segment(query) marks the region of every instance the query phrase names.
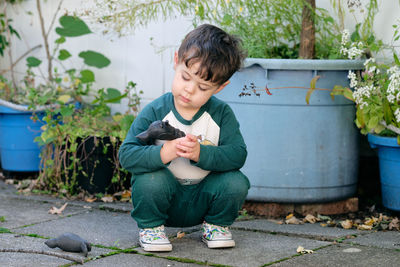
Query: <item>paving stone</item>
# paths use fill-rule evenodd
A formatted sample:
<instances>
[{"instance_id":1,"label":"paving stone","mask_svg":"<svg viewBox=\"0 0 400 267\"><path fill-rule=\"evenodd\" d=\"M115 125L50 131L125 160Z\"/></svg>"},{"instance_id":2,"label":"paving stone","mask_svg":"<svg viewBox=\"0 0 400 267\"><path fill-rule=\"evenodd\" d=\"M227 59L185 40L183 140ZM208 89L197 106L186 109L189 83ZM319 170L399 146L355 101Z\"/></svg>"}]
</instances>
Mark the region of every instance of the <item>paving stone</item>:
<instances>
[{"instance_id":1,"label":"paving stone","mask_svg":"<svg viewBox=\"0 0 400 267\"><path fill-rule=\"evenodd\" d=\"M143 267L176 267L195 266L199 267L199 265L192 263L183 263L175 261L165 259L161 259L156 257L152 257L136 254L126 254L122 253L115 255L109 256L85 263L83 266L103 267L116 266L129 266L136 267L134 266Z\"/></svg>"},{"instance_id":2,"label":"paving stone","mask_svg":"<svg viewBox=\"0 0 400 267\"><path fill-rule=\"evenodd\" d=\"M13 252L0 252L0 260L1 266L49 266L58 266L71 263L71 261L57 257L40 254ZM44 243L46 239L35 237L24 236L12 234L0 234L0 249L21 249L41 251L47 251L59 253L72 256L76 258L85 259L83 255L79 253L64 252L58 248L52 249L48 247ZM89 251L88 257L94 257L106 254L112 250L102 248L92 247L91 253Z\"/></svg>"},{"instance_id":3,"label":"paving stone","mask_svg":"<svg viewBox=\"0 0 400 267\"><path fill-rule=\"evenodd\" d=\"M386 232L381 231L377 232L372 232L368 234L363 235L356 238L355 239L347 240L344 242L349 242L357 244L370 246L382 248L396 249L400 251L400 232L396 231L388 231ZM400 253L399 251L399 255L400 257Z\"/></svg>"},{"instance_id":4,"label":"paving stone","mask_svg":"<svg viewBox=\"0 0 400 267\"><path fill-rule=\"evenodd\" d=\"M341 228L331 227L321 227L318 222L314 224L306 223L301 225L289 224L278 224L272 221L261 219L256 220L244 221L235 222L232 227L237 229L256 230L270 232L300 235L311 237L316 237L324 239L335 239L349 235L360 234L361 232L357 230L351 229L346 230Z\"/></svg>"},{"instance_id":5,"label":"paving stone","mask_svg":"<svg viewBox=\"0 0 400 267\"><path fill-rule=\"evenodd\" d=\"M87 211L84 213L61 219L42 223L20 229L16 232L23 233L35 233L41 235L52 237L58 236L65 232L72 232L92 243L111 247L128 248L133 247L138 245L138 227L136 223L131 217L129 213L113 212L93 209ZM182 230L187 231L194 231L191 229L197 229L200 227L198 226L190 228L167 228L166 231L169 236L176 236L177 232Z\"/></svg>"},{"instance_id":6,"label":"paving stone","mask_svg":"<svg viewBox=\"0 0 400 267\"><path fill-rule=\"evenodd\" d=\"M218 249L208 249L205 243L201 242L201 235L200 231L185 235L183 238L170 240L173 246L173 251L168 253L155 253L161 257L165 257L169 256L188 259L195 259L199 261L216 264L221 264L235 266L258 266L272 262L296 254L296 249L300 245L309 249L313 249L330 244L330 242L320 241L296 237L290 237L257 232L242 231L234 230L232 231L236 244L236 248ZM140 247L137 251L144 252Z\"/></svg>"},{"instance_id":7,"label":"paving stone","mask_svg":"<svg viewBox=\"0 0 400 267\"><path fill-rule=\"evenodd\" d=\"M399 266L400 258L400 252L394 253L390 250L378 248L374 248L363 246L344 244L340 244L338 245L334 245L318 250L311 254L307 254L296 257L271 265L275 267L296 266L321 266L332 267L353 266L357 267L374 266L381 266L390 267Z\"/></svg>"},{"instance_id":8,"label":"paving stone","mask_svg":"<svg viewBox=\"0 0 400 267\"><path fill-rule=\"evenodd\" d=\"M0 227L12 229L20 227L26 225L35 224L41 222L58 219L58 218L80 213L85 211L85 209L81 207L75 206L67 206L62 215L57 215L49 214L48 211L53 205L59 208L66 202L61 200L57 202L51 203L14 198L4 196L0 196L0 216L5 216L5 221L0 223Z\"/></svg>"}]
</instances>

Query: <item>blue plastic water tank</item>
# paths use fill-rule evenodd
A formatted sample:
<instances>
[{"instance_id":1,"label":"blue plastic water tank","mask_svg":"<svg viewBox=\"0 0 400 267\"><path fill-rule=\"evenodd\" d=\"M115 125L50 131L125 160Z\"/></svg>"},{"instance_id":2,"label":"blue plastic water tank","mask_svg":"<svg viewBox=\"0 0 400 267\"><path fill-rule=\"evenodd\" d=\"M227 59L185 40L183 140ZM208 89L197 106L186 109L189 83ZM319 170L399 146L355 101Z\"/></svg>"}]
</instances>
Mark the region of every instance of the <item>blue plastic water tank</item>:
<instances>
[{"instance_id":1,"label":"blue plastic water tank","mask_svg":"<svg viewBox=\"0 0 400 267\"><path fill-rule=\"evenodd\" d=\"M35 122L31 120L32 112L23 112L14 110L0 105L0 143L1 163L2 169L9 171L24 172L30 172L39 171L40 161L40 149L37 143L34 142L34 138L42 133L40 128L44 123L39 121ZM43 112L37 113L40 118L44 116Z\"/></svg>"},{"instance_id":2,"label":"blue plastic water tank","mask_svg":"<svg viewBox=\"0 0 400 267\"><path fill-rule=\"evenodd\" d=\"M269 202L296 203L326 202L343 199L352 196L357 189L358 155L358 140L359 134L354 124L355 114L355 104L341 96L336 96L333 102L329 91L319 90L314 91L308 106L305 99L311 81L316 75L320 76L316 84L317 88L331 89L336 85L349 86L348 71L362 69L363 61L339 60L290 60L268 59L247 59L245 68L235 73L229 85L216 96L227 102L232 108L240 124L242 133L248 148L248 158L242 170L252 183L248 196L249 200ZM261 92L261 96L249 96L239 97L245 84L248 88L252 82L257 89L270 88L271 95Z\"/></svg>"},{"instance_id":3,"label":"blue plastic water tank","mask_svg":"<svg viewBox=\"0 0 400 267\"><path fill-rule=\"evenodd\" d=\"M380 175L381 186L382 196L382 202L384 206L388 208L396 211L400 211L400 147L397 142L397 138L393 137L385 137L368 134L368 140L373 148L377 148L378 152Z\"/></svg>"}]
</instances>

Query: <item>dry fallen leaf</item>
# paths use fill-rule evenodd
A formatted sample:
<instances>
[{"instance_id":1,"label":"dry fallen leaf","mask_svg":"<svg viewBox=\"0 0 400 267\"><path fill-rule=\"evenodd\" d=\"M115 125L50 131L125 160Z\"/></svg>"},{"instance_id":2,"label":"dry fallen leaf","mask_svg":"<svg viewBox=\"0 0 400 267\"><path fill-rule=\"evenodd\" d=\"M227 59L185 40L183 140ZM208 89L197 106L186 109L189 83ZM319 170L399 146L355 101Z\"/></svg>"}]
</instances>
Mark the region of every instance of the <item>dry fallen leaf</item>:
<instances>
[{"instance_id":1,"label":"dry fallen leaf","mask_svg":"<svg viewBox=\"0 0 400 267\"><path fill-rule=\"evenodd\" d=\"M363 224L361 225L360 225L356 228L359 230L372 230L372 225L367 225Z\"/></svg>"},{"instance_id":2,"label":"dry fallen leaf","mask_svg":"<svg viewBox=\"0 0 400 267\"><path fill-rule=\"evenodd\" d=\"M178 232L176 237L179 239L184 237L185 236L185 232L179 231Z\"/></svg>"},{"instance_id":3,"label":"dry fallen leaf","mask_svg":"<svg viewBox=\"0 0 400 267\"><path fill-rule=\"evenodd\" d=\"M399 230L400 226L399 224L399 220L396 216L395 218L393 218L391 222L390 221L388 228L390 229L388 230L392 230L394 229Z\"/></svg>"},{"instance_id":4,"label":"dry fallen leaf","mask_svg":"<svg viewBox=\"0 0 400 267\"><path fill-rule=\"evenodd\" d=\"M98 198L91 196L93 197L85 197L84 201L87 202L91 203L96 201L97 199Z\"/></svg>"},{"instance_id":5,"label":"dry fallen leaf","mask_svg":"<svg viewBox=\"0 0 400 267\"><path fill-rule=\"evenodd\" d=\"M14 184L14 180L12 179L6 179L5 182L7 184L13 185Z\"/></svg>"},{"instance_id":6,"label":"dry fallen leaf","mask_svg":"<svg viewBox=\"0 0 400 267\"><path fill-rule=\"evenodd\" d=\"M297 251L297 253L305 254L309 254L313 253L313 250L309 250L304 248L305 247L299 246L296 251Z\"/></svg>"},{"instance_id":7,"label":"dry fallen leaf","mask_svg":"<svg viewBox=\"0 0 400 267\"><path fill-rule=\"evenodd\" d=\"M285 223L281 220L271 219L267 219L268 221L281 225Z\"/></svg>"},{"instance_id":8,"label":"dry fallen leaf","mask_svg":"<svg viewBox=\"0 0 400 267\"><path fill-rule=\"evenodd\" d=\"M308 222L312 224L317 223L315 222L320 221L320 219L310 214L308 214L303 220L304 222Z\"/></svg>"},{"instance_id":9,"label":"dry fallen leaf","mask_svg":"<svg viewBox=\"0 0 400 267\"><path fill-rule=\"evenodd\" d=\"M107 195L103 197L100 199L104 202L113 202L113 197L111 195Z\"/></svg>"},{"instance_id":10,"label":"dry fallen leaf","mask_svg":"<svg viewBox=\"0 0 400 267\"><path fill-rule=\"evenodd\" d=\"M287 220L295 216L293 215L295 214L290 213L292 214L287 215L285 219Z\"/></svg>"},{"instance_id":11,"label":"dry fallen leaf","mask_svg":"<svg viewBox=\"0 0 400 267\"><path fill-rule=\"evenodd\" d=\"M340 224L342 227L342 228L347 229L351 229L353 225L353 222L350 220L346 219L345 221L341 221Z\"/></svg>"},{"instance_id":12,"label":"dry fallen leaf","mask_svg":"<svg viewBox=\"0 0 400 267\"><path fill-rule=\"evenodd\" d=\"M285 220L285 223L288 224L303 224L303 222L295 217L296 216L291 216L290 218Z\"/></svg>"},{"instance_id":13,"label":"dry fallen leaf","mask_svg":"<svg viewBox=\"0 0 400 267\"><path fill-rule=\"evenodd\" d=\"M50 208L50 211L49 209L48 213L53 214L58 214L58 215L62 214L62 213L68 204L69 203L65 203L62 207L58 208L54 207L54 206Z\"/></svg>"},{"instance_id":14,"label":"dry fallen leaf","mask_svg":"<svg viewBox=\"0 0 400 267\"><path fill-rule=\"evenodd\" d=\"M319 219L323 221L331 221L332 219L328 216L326 216L318 214L317 216L318 218Z\"/></svg>"},{"instance_id":15,"label":"dry fallen leaf","mask_svg":"<svg viewBox=\"0 0 400 267\"><path fill-rule=\"evenodd\" d=\"M378 221L378 219L374 217L370 218L366 218L364 224L370 226L371 226Z\"/></svg>"}]
</instances>

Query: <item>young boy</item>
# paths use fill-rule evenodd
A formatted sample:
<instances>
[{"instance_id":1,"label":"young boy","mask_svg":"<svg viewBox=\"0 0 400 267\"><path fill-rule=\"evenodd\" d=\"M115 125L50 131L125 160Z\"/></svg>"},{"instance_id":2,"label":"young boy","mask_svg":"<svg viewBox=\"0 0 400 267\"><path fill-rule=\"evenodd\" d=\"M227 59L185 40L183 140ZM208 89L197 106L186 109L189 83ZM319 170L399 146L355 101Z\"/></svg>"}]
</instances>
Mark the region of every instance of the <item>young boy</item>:
<instances>
[{"instance_id":1,"label":"young boy","mask_svg":"<svg viewBox=\"0 0 400 267\"><path fill-rule=\"evenodd\" d=\"M174 76L171 93L167 93L147 105L137 117L119 151L119 158L123 167L132 173L132 196L133 208L131 215L136 221L140 229L139 242L145 251L171 251L172 247L164 231L164 226L187 227L202 224L202 239L210 248L233 247L235 243L228 228L235 220L248 192L250 185L248 179L239 170L243 165L247 155L246 146L239 129L239 125L230 107L213 96L222 90L229 82L230 77L240 68L244 55L241 49L239 40L213 25L204 24L187 34L174 58ZM144 144L135 136L146 130L156 120L168 120L169 124L185 133L185 137L167 141L157 140L154 145Z\"/></svg>"}]
</instances>

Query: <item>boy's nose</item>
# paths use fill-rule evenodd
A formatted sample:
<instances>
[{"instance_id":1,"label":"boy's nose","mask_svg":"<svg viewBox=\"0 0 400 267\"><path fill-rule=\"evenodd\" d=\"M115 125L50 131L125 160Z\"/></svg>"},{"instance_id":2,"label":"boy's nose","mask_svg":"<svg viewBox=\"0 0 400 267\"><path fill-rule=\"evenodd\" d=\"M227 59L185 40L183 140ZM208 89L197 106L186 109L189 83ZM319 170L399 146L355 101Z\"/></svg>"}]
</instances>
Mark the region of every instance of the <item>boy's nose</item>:
<instances>
[{"instance_id":1,"label":"boy's nose","mask_svg":"<svg viewBox=\"0 0 400 267\"><path fill-rule=\"evenodd\" d=\"M191 93L190 94L194 92L195 88L195 85L193 84L188 84L185 86L185 90L187 93Z\"/></svg>"}]
</instances>

